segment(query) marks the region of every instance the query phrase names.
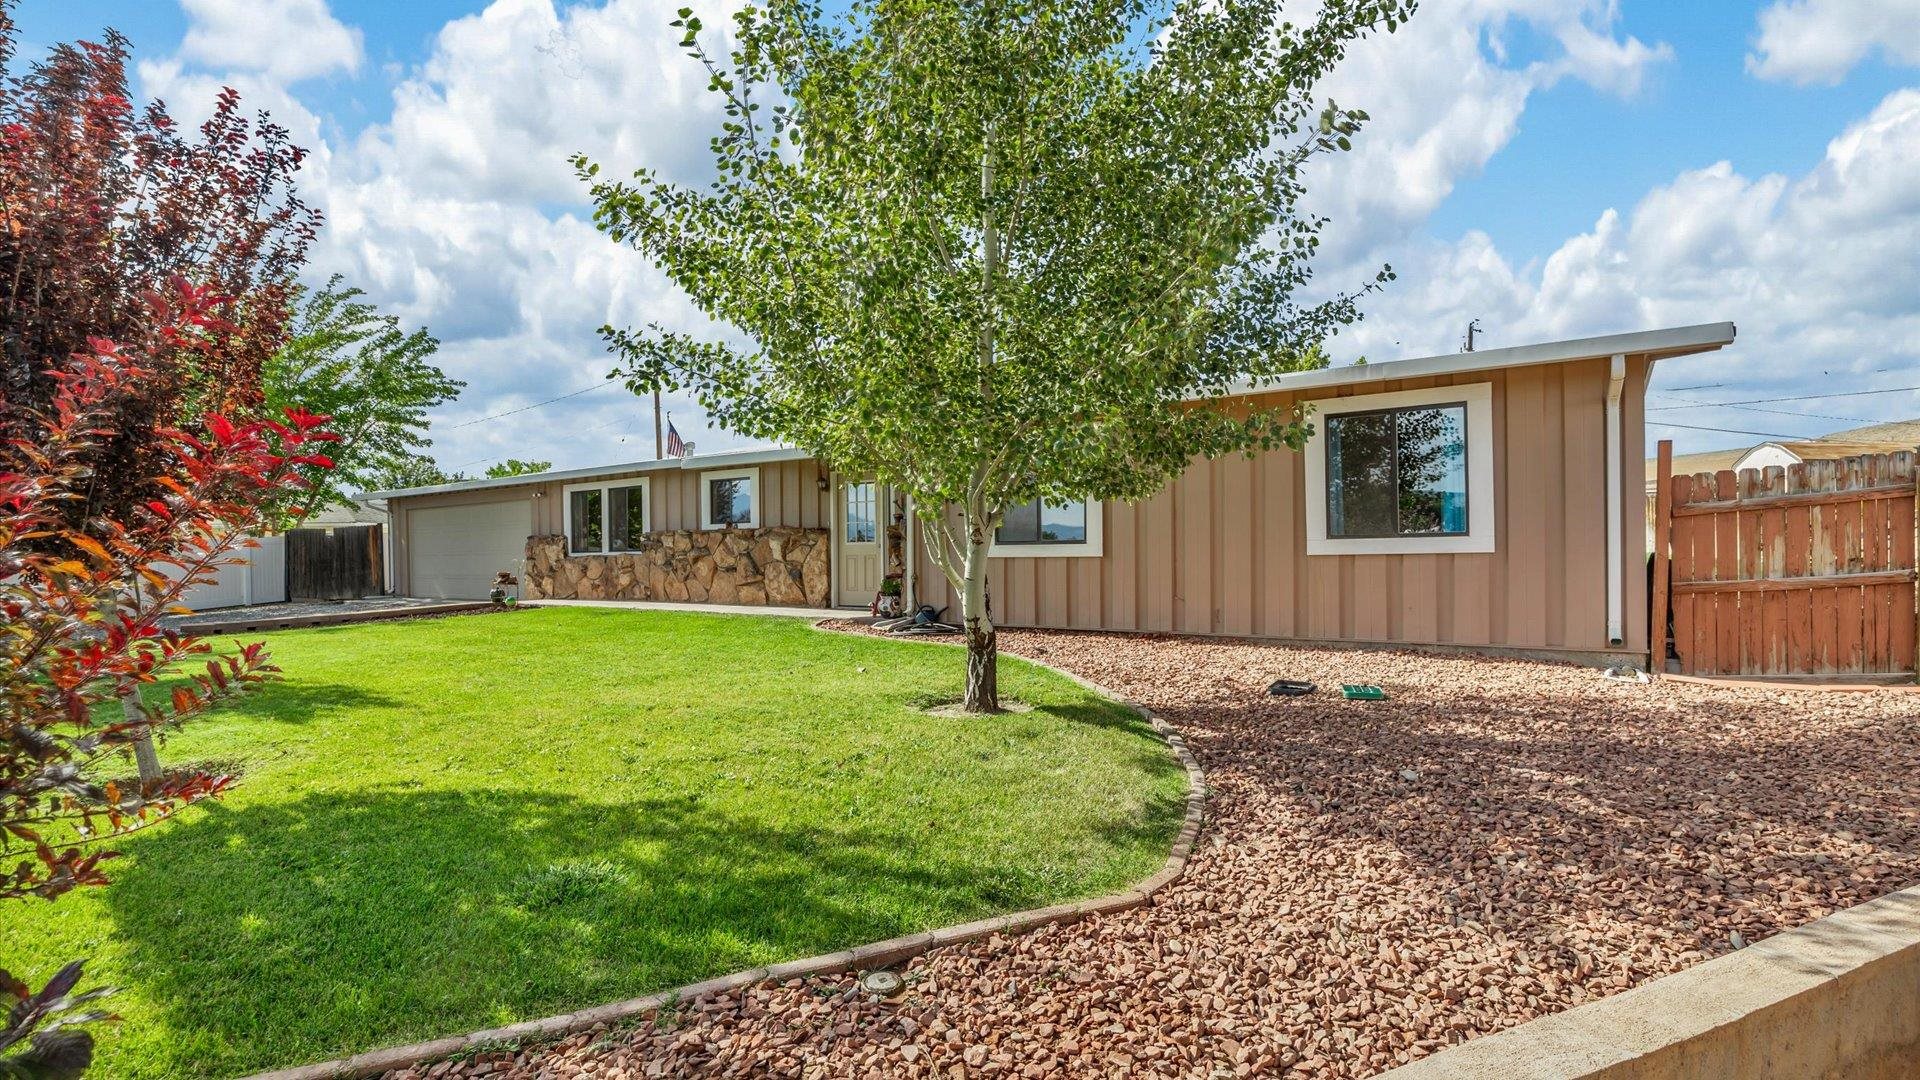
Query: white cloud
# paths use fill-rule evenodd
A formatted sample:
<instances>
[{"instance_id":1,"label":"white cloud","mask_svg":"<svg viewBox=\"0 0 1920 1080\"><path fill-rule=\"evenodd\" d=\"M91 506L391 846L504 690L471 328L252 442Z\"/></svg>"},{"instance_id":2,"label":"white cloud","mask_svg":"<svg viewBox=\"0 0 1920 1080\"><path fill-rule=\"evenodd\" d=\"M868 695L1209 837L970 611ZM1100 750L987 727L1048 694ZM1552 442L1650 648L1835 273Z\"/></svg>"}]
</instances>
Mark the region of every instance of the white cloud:
<instances>
[{"instance_id":1,"label":"white cloud","mask_svg":"<svg viewBox=\"0 0 1920 1080\"><path fill-rule=\"evenodd\" d=\"M501 0L441 27L425 60L396 79L391 118L346 141L302 105L288 84L344 62L264 65L250 59L281 48L281 24L235 17L221 0L183 0L194 22L180 55L141 64L142 84L190 122L205 113L220 85L235 85L249 107L267 107L316 153L301 177L301 191L328 215L307 274L316 281L338 272L408 324L426 325L443 342L435 362L469 384L459 400L435 413L434 454L444 466L474 471L507 456L580 466L652 456L651 406L617 385L496 420L472 421L596 385L613 367L596 328L657 320L685 329L705 329L700 314L642 256L601 236L585 219L584 192L566 158L584 150L618 173L644 165L683 175L703 164L716 117L701 68L681 52L671 22L683 0L622 0L558 8L549 0ZM741 444L739 437L709 428L691 400L670 394L666 402L683 434L709 451ZM277 10L331 18L319 0L276 0ZM728 21L718 9L702 13L713 26ZM352 32L352 63L359 61L360 37Z\"/></svg>"},{"instance_id":2,"label":"white cloud","mask_svg":"<svg viewBox=\"0 0 1920 1080\"><path fill-rule=\"evenodd\" d=\"M1920 88L1892 93L1830 142L1822 161L1804 175L1745 177L1726 161L1681 175L1644 196L1628 215L1607 209L1591 230L1568 240L1538 266L1514 268L1477 232L1452 243L1409 241L1396 252L1403 282L1378 299L1339 351L1381 358L1453 351L1468 317L1482 317L1491 346L1727 319L1739 324L1740 340L1726 352L1667 365L1672 377L1695 383L1737 380L1742 388L1816 391L1809 379L1829 374L1848 375L1846 389L1909 385L1920 364L1920 313L1911 284L1920 278L1920 184ZM1701 413L1679 422L1810 434L1847 425L1822 419L1723 411ZM1807 409L1867 420L1920 416L1920 394L1889 394ZM1742 436L1670 431L1686 447L1739 443Z\"/></svg>"},{"instance_id":3,"label":"white cloud","mask_svg":"<svg viewBox=\"0 0 1920 1080\"><path fill-rule=\"evenodd\" d=\"M1569 77L1618 96L1636 94L1652 67L1672 57L1670 48L1615 35L1618 14L1611 0L1429 0L1398 32L1361 41L1320 89L1343 106L1365 109L1373 118L1355 139L1353 151L1317 163L1308 179L1309 209L1332 219L1323 250L1328 266L1347 267L1366 261L1376 246L1399 238L1434 212L1462 179L1478 173L1518 132L1520 118L1531 95ZM1510 64L1507 38L1520 29L1554 44L1557 54Z\"/></svg>"},{"instance_id":4,"label":"white cloud","mask_svg":"<svg viewBox=\"0 0 1920 1080\"><path fill-rule=\"evenodd\" d=\"M567 158L583 150L622 174L642 163L676 177L708 162L706 140L721 118L703 70L680 50L678 33L670 27L683 0L614 0L602 7L575 6L558 13L549 0L498 0L481 12L449 22L438 35L432 55L415 76L396 88L392 120L367 136L359 150L383 169L404 174L420 189L488 198L577 202L583 194ZM726 24L724 16L711 16L709 24Z\"/></svg>"},{"instance_id":5,"label":"white cloud","mask_svg":"<svg viewBox=\"0 0 1920 1080\"><path fill-rule=\"evenodd\" d=\"M325 0L180 0L188 19L188 28L180 49L181 58L215 70L260 72L282 84L339 71L356 72L363 58L362 31L342 24L331 12Z\"/></svg>"},{"instance_id":6,"label":"white cloud","mask_svg":"<svg viewBox=\"0 0 1920 1080\"><path fill-rule=\"evenodd\" d=\"M1424 234L1431 212L1514 138L1532 94L1569 78L1614 95L1633 95L1671 50L1622 34L1610 0L1431 0L1400 33L1361 44L1327 88L1338 101L1376 115L1354 149L1310 177L1311 208L1332 217L1322 281L1351 286L1384 260L1401 275L1336 351L1381 359L1455 349L1467 318L1481 316L1493 345L1732 317L1742 341L1725 355L1673 365L1698 382L1731 371L1745 384L1789 383L1814 364L1860 372L1920 363L1920 314L1910 295L1920 256L1920 90L1895 94L1832 141L1820 166L1799 177L1743 175L1729 162L1678 175L1622 212L1598 213L1594 226L1540 261L1516 266L1480 231L1447 242ZM424 63L399 75L390 119L343 143L285 87L302 74L184 56L141 65L142 79L184 114L224 82L240 86L251 104L267 103L317 151L302 187L330 216L314 255L313 277L341 271L388 310L441 336L440 363L470 388L436 417L435 454L444 465L473 470L510 455L578 466L650 456L652 422L647 404L616 386L484 424L457 425L597 384L612 366L594 331L600 325L654 321L705 331L700 315L641 257L592 230L566 156L583 150L617 174L644 164L684 178L701 172L716 116L700 69L680 53L669 25L681 0L626 0L556 9L551 0L500 0L444 26ZM740 438L704 428L697 407L669 397L680 430L708 450L740 445ZM1920 413L1920 403L1888 398L1866 408Z\"/></svg>"},{"instance_id":7,"label":"white cloud","mask_svg":"<svg viewBox=\"0 0 1920 1080\"><path fill-rule=\"evenodd\" d=\"M596 384L612 367L596 328L658 321L683 329L705 329L704 318L644 257L601 236L585 219L584 190L566 159L584 151L618 174L646 165L671 174L688 174L707 161L707 141L718 120L702 70L680 50L671 26L682 0L615 0L603 6L556 9L550 0L499 0L442 28L426 61L395 88L393 118L358 137L325 192L329 222L315 259L317 270L343 273L403 318L428 325L442 339L441 366L470 385L459 401L436 417L435 455L452 468L489 455L551 460L565 468L652 455L650 406L617 387L496 421L455 425ZM706 427L698 408L686 397L668 397L682 433L710 450L742 444L741 438Z\"/></svg>"},{"instance_id":8,"label":"white cloud","mask_svg":"<svg viewBox=\"0 0 1920 1080\"><path fill-rule=\"evenodd\" d=\"M1747 69L1757 77L1803 85L1836 83L1877 48L1895 62L1911 65L1920 64L1920 0L1776 0L1758 14L1759 30L1753 51L1747 58Z\"/></svg>"}]
</instances>

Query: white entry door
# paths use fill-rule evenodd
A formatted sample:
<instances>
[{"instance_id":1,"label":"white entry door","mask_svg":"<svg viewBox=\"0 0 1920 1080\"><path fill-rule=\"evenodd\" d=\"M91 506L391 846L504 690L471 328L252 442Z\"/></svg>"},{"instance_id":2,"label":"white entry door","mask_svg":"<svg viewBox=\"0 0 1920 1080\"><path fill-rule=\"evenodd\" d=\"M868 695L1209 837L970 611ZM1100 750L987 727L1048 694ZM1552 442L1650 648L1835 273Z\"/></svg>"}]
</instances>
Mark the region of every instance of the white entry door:
<instances>
[{"instance_id":1,"label":"white entry door","mask_svg":"<svg viewBox=\"0 0 1920 1080\"><path fill-rule=\"evenodd\" d=\"M871 480L842 482L839 487L836 508L836 540L839 550L839 579L835 586L837 604L842 606L869 607L880 586L886 569L882 542L885 525L884 489Z\"/></svg>"}]
</instances>

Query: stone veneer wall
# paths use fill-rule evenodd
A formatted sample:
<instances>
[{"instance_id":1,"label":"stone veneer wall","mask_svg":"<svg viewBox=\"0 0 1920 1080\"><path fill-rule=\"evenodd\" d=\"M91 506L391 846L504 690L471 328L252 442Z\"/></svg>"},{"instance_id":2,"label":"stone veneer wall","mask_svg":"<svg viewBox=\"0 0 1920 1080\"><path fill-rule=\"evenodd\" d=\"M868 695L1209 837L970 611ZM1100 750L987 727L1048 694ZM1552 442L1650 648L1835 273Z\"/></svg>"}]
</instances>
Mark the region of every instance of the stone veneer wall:
<instances>
[{"instance_id":1,"label":"stone veneer wall","mask_svg":"<svg viewBox=\"0 0 1920 1080\"><path fill-rule=\"evenodd\" d=\"M829 603L829 535L827 530L769 526L757 530L673 531L648 534L639 551L604 555L568 556L563 535L534 536L528 540L522 594L528 599L655 600L725 604L827 607Z\"/></svg>"}]
</instances>

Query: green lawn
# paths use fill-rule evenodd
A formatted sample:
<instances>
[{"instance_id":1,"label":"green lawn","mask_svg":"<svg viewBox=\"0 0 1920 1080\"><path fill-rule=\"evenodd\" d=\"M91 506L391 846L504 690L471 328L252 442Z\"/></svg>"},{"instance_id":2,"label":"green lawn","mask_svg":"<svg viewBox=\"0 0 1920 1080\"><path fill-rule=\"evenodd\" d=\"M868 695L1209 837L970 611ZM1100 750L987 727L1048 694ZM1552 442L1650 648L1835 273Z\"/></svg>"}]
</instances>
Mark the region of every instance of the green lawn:
<instances>
[{"instance_id":1,"label":"green lawn","mask_svg":"<svg viewBox=\"0 0 1920 1080\"><path fill-rule=\"evenodd\" d=\"M528 1019L916 930L1113 890L1157 869L1180 820L1185 777L1161 743L1134 715L1045 670L1003 658L1002 693L1035 705L1028 713L966 719L931 717L921 708L958 691L959 651L818 632L793 619L569 608L289 632L269 638L286 680L169 741L167 761L208 761L243 774L231 795L127 840L108 887L0 909L0 962L36 982L69 958L90 957L89 979L123 987L112 1003L125 1022L102 1030L101 1077L225 1076Z\"/></svg>"}]
</instances>

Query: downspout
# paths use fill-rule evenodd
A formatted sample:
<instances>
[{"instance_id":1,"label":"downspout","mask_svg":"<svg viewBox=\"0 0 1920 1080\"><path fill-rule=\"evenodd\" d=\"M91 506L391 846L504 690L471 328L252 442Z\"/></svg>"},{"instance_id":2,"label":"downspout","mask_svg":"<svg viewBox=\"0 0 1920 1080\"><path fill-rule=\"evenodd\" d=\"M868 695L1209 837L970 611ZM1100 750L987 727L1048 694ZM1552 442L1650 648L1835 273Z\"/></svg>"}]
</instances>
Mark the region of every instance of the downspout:
<instances>
[{"instance_id":1,"label":"downspout","mask_svg":"<svg viewBox=\"0 0 1920 1080\"><path fill-rule=\"evenodd\" d=\"M1622 523L1622 450L1624 438L1621 403L1626 375L1626 357L1620 353L1612 356L1605 404L1607 563L1607 635L1610 646L1619 647L1624 644L1624 593Z\"/></svg>"},{"instance_id":2,"label":"downspout","mask_svg":"<svg viewBox=\"0 0 1920 1080\"><path fill-rule=\"evenodd\" d=\"M919 603L916 591L916 553L915 534L918 527L917 516L914 512L912 496L908 494L904 499L903 541L904 545L904 578L902 591L903 607L902 614L912 614L918 610Z\"/></svg>"}]
</instances>

